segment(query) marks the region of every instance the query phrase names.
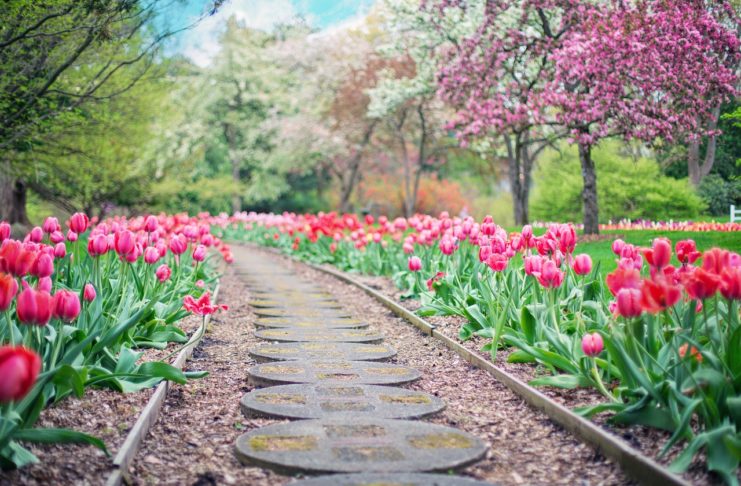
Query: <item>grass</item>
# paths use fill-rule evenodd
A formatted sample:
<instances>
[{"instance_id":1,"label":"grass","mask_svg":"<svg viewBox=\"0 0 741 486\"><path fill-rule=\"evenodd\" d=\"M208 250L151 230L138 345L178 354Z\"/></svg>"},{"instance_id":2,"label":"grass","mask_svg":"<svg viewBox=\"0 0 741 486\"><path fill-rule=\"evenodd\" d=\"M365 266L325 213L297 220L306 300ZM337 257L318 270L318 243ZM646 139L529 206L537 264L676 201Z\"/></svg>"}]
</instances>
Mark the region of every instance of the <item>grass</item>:
<instances>
[{"instance_id":1,"label":"grass","mask_svg":"<svg viewBox=\"0 0 741 486\"><path fill-rule=\"evenodd\" d=\"M704 251L714 247L719 247L738 252L741 251L741 232L692 232L670 231L639 230L606 231L602 233L612 235L616 238L620 238L629 243L640 246L649 247L653 239L663 236L669 238L674 246L679 240L691 239L695 241L699 251ZM613 239L600 241L579 243L577 247L577 253L587 253L592 257L594 266L599 265L603 273L610 272L616 268L616 258L611 249ZM676 266L678 263L674 257L673 262Z\"/></svg>"}]
</instances>

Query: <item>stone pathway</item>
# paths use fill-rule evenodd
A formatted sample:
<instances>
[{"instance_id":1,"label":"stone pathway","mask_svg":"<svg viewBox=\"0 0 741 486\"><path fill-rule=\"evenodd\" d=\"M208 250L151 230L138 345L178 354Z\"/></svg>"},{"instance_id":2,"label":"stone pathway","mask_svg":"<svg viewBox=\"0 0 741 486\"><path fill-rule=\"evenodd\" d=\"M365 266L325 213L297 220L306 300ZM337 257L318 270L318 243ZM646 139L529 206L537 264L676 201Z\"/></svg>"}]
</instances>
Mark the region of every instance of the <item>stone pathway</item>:
<instances>
[{"instance_id":1,"label":"stone pathway","mask_svg":"<svg viewBox=\"0 0 741 486\"><path fill-rule=\"evenodd\" d=\"M258 415L301 420L270 425L243 434L236 441L235 452L240 461L289 474L355 473L323 476L292 483L298 486L340 485L357 486L374 484L403 485L473 486L488 484L449 475L421 474L435 471L447 473L475 462L485 455L487 448L484 442L469 434L450 427L405 419L422 417L442 410L445 405L440 399L426 393L394 387L417 379L422 375L413 368L378 362L395 355L395 349L383 342L385 337L355 319L330 295L316 290L311 283L254 255L240 261L242 277L254 296L251 305L260 317L255 335L268 342L249 351L251 355L263 362L247 370L250 382L257 386L268 386L248 392L241 400L241 410L247 416Z\"/></svg>"}]
</instances>

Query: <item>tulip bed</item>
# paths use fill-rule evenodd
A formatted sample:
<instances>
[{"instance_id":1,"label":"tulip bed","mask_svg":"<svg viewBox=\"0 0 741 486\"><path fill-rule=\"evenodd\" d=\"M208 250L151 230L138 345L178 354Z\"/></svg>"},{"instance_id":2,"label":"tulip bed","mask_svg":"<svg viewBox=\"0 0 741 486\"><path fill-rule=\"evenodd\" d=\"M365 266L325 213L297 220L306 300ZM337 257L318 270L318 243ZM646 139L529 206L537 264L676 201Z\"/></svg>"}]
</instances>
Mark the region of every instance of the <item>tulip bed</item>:
<instances>
[{"instance_id":1,"label":"tulip bed","mask_svg":"<svg viewBox=\"0 0 741 486\"><path fill-rule=\"evenodd\" d=\"M617 268L609 273L592 264L590 255L577 252L577 235L572 224L552 224L538 236L529 226L510 234L487 217L482 222L460 218L421 216L393 219L330 214L307 215L235 214L221 236L225 239L249 241L278 248L298 258L315 263L328 263L346 271L388 276L405 292L404 297L421 299L420 315L451 315L465 318L458 337L464 341L475 335L491 339L484 349L493 355L507 347L509 362L530 363L545 371L530 384L571 389L589 386L603 397L603 402L576 410L587 417L606 412L615 424L639 424L668 431L662 454L678 446L682 451L671 464L672 471L684 472L700 452L704 452L707 467L729 484L736 484L741 448L741 329L738 304L741 299L741 255L718 247L699 252L691 238L672 243L664 237L655 238L649 247L641 248L617 239L612 244Z\"/></svg>"},{"instance_id":2,"label":"tulip bed","mask_svg":"<svg viewBox=\"0 0 741 486\"><path fill-rule=\"evenodd\" d=\"M206 215L191 217L186 215L115 218L97 223L80 212L70 217L65 230L53 216L20 240L12 239L10 225L0 223L0 360L0 465L3 469L19 467L38 460L22 443L45 442L75 442L92 444L106 451L105 446L98 438L70 430L33 428L44 408L72 394L81 397L88 386L105 387L125 393L152 387L164 379L182 383L203 374L186 373L162 361L142 361L143 348L163 349L170 343L185 343L189 339L176 323L191 312L204 316L219 309L210 302L209 288L214 286L216 278L213 256L231 261L230 249L211 233L211 225L219 221Z\"/></svg>"}]
</instances>

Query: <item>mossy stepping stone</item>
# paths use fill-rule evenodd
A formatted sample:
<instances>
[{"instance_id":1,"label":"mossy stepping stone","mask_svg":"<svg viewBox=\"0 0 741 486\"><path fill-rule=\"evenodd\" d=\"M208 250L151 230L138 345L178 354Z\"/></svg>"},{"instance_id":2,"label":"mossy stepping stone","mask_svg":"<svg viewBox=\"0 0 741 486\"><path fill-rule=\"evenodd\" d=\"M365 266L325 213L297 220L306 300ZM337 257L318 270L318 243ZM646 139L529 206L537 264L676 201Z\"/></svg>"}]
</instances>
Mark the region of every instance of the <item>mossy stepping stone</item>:
<instances>
[{"instance_id":1,"label":"mossy stepping stone","mask_svg":"<svg viewBox=\"0 0 741 486\"><path fill-rule=\"evenodd\" d=\"M393 474L375 473L359 473L355 474L339 474L324 476L292 482L289 486L488 486L492 484L467 478L439 474L417 473L397 473Z\"/></svg>"},{"instance_id":2,"label":"mossy stepping stone","mask_svg":"<svg viewBox=\"0 0 741 486\"><path fill-rule=\"evenodd\" d=\"M373 362L333 360L297 360L258 364L248 369L247 373L250 382L256 386L271 386L277 384L317 383L334 385L339 384L361 384L394 385L405 384L420 378L420 371L407 367L393 364Z\"/></svg>"},{"instance_id":3,"label":"mossy stepping stone","mask_svg":"<svg viewBox=\"0 0 741 486\"><path fill-rule=\"evenodd\" d=\"M338 318L351 317L350 313L341 309L327 309L313 308L309 306L303 306L298 305L288 308L256 308L252 310L257 316L276 317L310 317L321 318L325 317L332 318Z\"/></svg>"},{"instance_id":4,"label":"mossy stepping stone","mask_svg":"<svg viewBox=\"0 0 741 486\"><path fill-rule=\"evenodd\" d=\"M255 336L261 339L272 341L285 342L342 342L371 343L383 341L384 336L374 331L366 329L330 329L326 330L302 329L283 329L267 329L254 332Z\"/></svg>"},{"instance_id":5,"label":"mossy stepping stone","mask_svg":"<svg viewBox=\"0 0 741 486\"><path fill-rule=\"evenodd\" d=\"M301 300L313 302L337 302L334 296L320 291L304 292L288 292L284 291L278 292L274 291L250 290L250 298L253 299L278 300Z\"/></svg>"},{"instance_id":6,"label":"mossy stepping stone","mask_svg":"<svg viewBox=\"0 0 741 486\"><path fill-rule=\"evenodd\" d=\"M256 327L269 328L313 329L325 329L329 330L334 329L349 329L368 328L368 323L348 319L328 320L308 320L301 318L293 318L286 320L275 321L264 318L258 318L255 322Z\"/></svg>"},{"instance_id":7,"label":"mossy stepping stone","mask_svg":"<svg viewBox=\"0 0 741 486\"><path fill-rule=\"evenodd\" d=\"M417 418L438 412L444 408L444 402L436 397L422 392L387 386L357 385L296 384L270 387L256 390L244 395L241 400L241 410L246 416L255 415L271 416L279 418L310 419L344 416L348 417L367 416L375 418Z\"/></svg>"},{"instance_id":8,"label":"mossy stepping stone","mask_svg":"<svg viewBox=\"0 0 741 486\"><path fill-rule=\"evenodd\" d=\"M387 344L375 344L359 343L300 342L294 343L266 344L250 349L249 354L258 361L275 360L297 360L330 359L360 361L373 361L387 359L396 355L396 350Z\"/></svg>"},{"instance_id":9,"label":"mossy stepping stone","mask_svg":"<svg viewBox=\"0 0 741 486\"><path fill-rule=\"evenodd\" d=\"M319 317L293 316L282 316L280 317L259 317L256 322L256 324L264 327L276 327L276 325L284 324L289 325L296 325L300 323L327 324L332 324L337 323L342 324L344 328L366 327L363 321L352 318L341 317L337 318Z\"/></svg>"},{"instance_id":10,"label":"mossy stepping stone","mask_svg":"<svg viewBox=\"0 0 741 486\"><path fill-rule=\"evenodd\" d=\"M304 306L321 309L340 309L341 305L337 302L322 300L315 301L311 299L301 298L285 298L281 296L281 297L274 299L253 299L248 301L248 304L253 307L262 308L290 308L294 306Z\"/></svg>"},{"instance_id":11,"label":"mossy stepping stone","mask_svg":"<svg viewBox=\"0 0 741 486\"><path fill-rule=\"evenodd\" d=\"M352 420L344 419L309 420L269 425L242 435L237 439L235 453L242 463L269 468L284 473L381 472L385 473L439 471L446 471L473 463L482 457L488 449L484 443L470 434L448 427L416 421L356 418Z\"/></svg>"}]
</instances>

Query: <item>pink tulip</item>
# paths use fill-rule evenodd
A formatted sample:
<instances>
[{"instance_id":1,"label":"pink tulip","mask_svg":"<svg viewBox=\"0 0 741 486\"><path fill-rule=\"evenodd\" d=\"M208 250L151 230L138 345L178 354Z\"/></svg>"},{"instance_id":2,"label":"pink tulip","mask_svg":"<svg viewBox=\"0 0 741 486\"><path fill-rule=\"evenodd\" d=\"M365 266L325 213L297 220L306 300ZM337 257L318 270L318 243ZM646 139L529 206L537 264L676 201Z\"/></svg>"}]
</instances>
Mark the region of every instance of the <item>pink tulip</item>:
<instances>
[{"instance_id":1,"label":"pink tulip","mask_svg":"<svg viewBox=\"0 0 741 486\"><path fill-rule=\"evenodd\" d=\"M31 231L28 236L28 239L32 242L36 243L40 243L42 241L43 237L43 231L41 227L35 226Z\"/></svg>"},{"instance_id":2,"label":"pink tulip","mask_svg":"<svg viewBox=\"0 0 741 486\"><path fill-rule=\"evenodd\" d=\"M53 217L47 217L44 221L42 227L43 232L49 234L56 232L60 232L61 228L57 218Z\"/></svg>"},{"instance_id":3,"label":"pink tulip","mask_svg":"<svg viewBox=\"0 0 741 486\"><path fill-rule=\"evenodd\" d=\"M592 357L598 356L604 348L604 344L602 336L599 333L595 332L591 334L585 334L582 339L582 349L585 355Z\"/></svg>"},{"instance_id":4,"label":"pink tulip","mask_svg":"<svg viewBox=\"0 0 741 486\"><path fill-rule=\"evenodd\" d=\"M67 290L60 290L54 295L52 304L53 312L54 317L55 317L66 322L73 322L78 316L82 307L77 293Z\"/></svg>"},{"instance_id":5,"label":"pink tulip","mask_svg":"<svg viewBox=\"0 0 741 486\"><path fill-rule=\"evenodd\" d=\"M68 224L71 230L75 233L80 234L84 233L87 229L89 224L89 219L87 215L79 212L72 215Z\"/></svg>"},{"instance_id":6,"label":"pink tulip","mask_svg":"<svg viewBox=\"0 0 741 486\"><path fill-rule=\"evenodd\" d=\"M660 269L669 264L670 260L671 260L672 250L671 244L667 238L656 238L653 242L651 249L644 252L644 254L649 264L656 269Z\"/></svg>"},{"instance_id":7,"label":"pink tulip","mask_svg":"<svg viewBox=\"0 0 741 486\"><path fill-rule=\"evenodd\" d=\"M541 272L544 259L539 255L524 257L524 267L526 275L532 275Z\"/></svg>"},{"instance_id":8,"label":"pink tulip","mask_svg":"<svg viewBox=\"0 0 741 486\"><path fill-rule=\"evenodd\" d=\"M201 262L205 260L207 249L204 245L199 245L194 249L192 257L195 262Z\"/></svg>"},{"instance_id":9,"label":"pink tulip","mask_svg":"<svg viewBox=\"0 0 741 486\"><path fill-rule=\"evenodd\" d=\"M185 236L181 234L181 235L174 235L170 241L169 247L173 254L180 255L184 253L187 249L188 243Z\"/></svg>"},{"instance_id":10,"label":"pink tulip","mask_svg":"<svg viewBox=\"0 0 741 486\"><path fill-rule=\"evenodd\" d=\"M88 242L88 251L91 256L97 256L104 255L109 250L108 239L106 235L102 234L98 234L93 237L91 236Z\"/></svg>"},{"instance_id":11,"label":"pink tulip","mask_svg":"<svg viewBox=\"0 0 741 486\"><path fill-rule=\"evenodd\" d=\"M64 235L59 231L55 231L49 235L49 239L51 243L56 244L64 241L65 239Z\"/></svg>"},{"instance_id":12,"label":"pink tulip","mask_svg":"<svg viewBox=\"0 0 741 486\"><path fill-rule=\"evenodd\" d=\"M4 221L0 222L0 243L10 238L11 234L11 228L10 224Z\"/></svg>"},{"instance_id":13,"label":"pink tulip","mask_svg":"<svg viewBox=\"0 0 741 486\"><path fill-rule=\"evenodd\" d=\"M39 278L37 286L37 291L51 292L53 283L51 277L41 277L43 278Z\"/></svg>"},{"instance_id":14,"label":"pink tulip","mask_svg":"<svg viewBox=\"0 0 741 486\"><path fill-rule=\"evenodd\" d=\"M26 324L46 325L51 318L52 310L52 297L48 292L35 290L27 286L19 295L16 302L16 310L19 321Z\"/></svg>"},{"instance_id":15,"label":"pink tulip","mask_svg":"<svg viewBox=\"0 0 741 486\"><path fill-rule=\"evenodd\" d=\"M53 258L46 253L39 253L35 261L31 270L31 274L40 278L45 277L51 276L53 274L54 270Z\"/></svg>"},{"instance_id":16,"label":"pink tulip","mask_svg":"<svg viewBox=\"0 0 741 486\"><path fill-rule=\"evenodd\" d=\"M162 264L161 266L157 268L155 274L160 283L164 283L166 281L171 277L171 273L172 273L170 269L166 264Z\"/></svg>"},{"instance_id":17,"label":"pink tulip","mask_svg":"<svg viewBox=\"0 0 741 486\"><path fill-rule=\"evenodd\" d=\"M132 232L128 230L122 230L116 233L115 232L114 243L114 248L118 255L124 257L131 253L135 250L135 241L134 236Z\"/></svg>"},{"instance_id":18,"label":"pink tulip","mask_svg":"<svg viewBox=\"0 0 741 486\"><path fill-rule=\"evenodd\" d=\"M578 275L587 275L591 272L592 268L592 262L591 257L587 254L579 254L574 257L573 268L574 272Z\"/></svg>"},{"instance_id":19,"label":"pink tulip","mask_svg":"<svg viewBox=\"0 0 741 486\"><path fill-rule=\"evenodd\" d=\"M155 247L147 247L144 252L144 261L148 264L154 264L159 260L160 256L160 251Z\"/></svg>"},{"instance_id":20,"label":"pink tulip","mask_svg":"<svg viewBox=\"0 0 741 486\"><path fill-rule=\"evenodd\" d=\"M78 234L75 232L71 230L68 230L66 237L68 241L73 242L77 241L78 239Z\"/></svg>"},{"instance_id":21,"label":"pink tulip","mask_svg":"<svg viewBox=\"0 0 741 486\"><path fill-rule=\"evenodd\" d=\"M558 267L554 261L550 260L546 260L542 266L541 272L535 275L539 282L544 288L557 288L562 284L564 276L563 272Z\"/></svg>"},{"instance_id":22,"label":"pink tulip","mask_svg":"<svg viewBox=\"0 0 741 486\"><path fill-rule=\"evenodd\" d=\"M57 258L64 258L66 255L66 246L64 242L60 242L55 245L54 250L54 256Z\"/></svg>"},{"instance_id":23,"label":"pink tulip","mask_svg":"<svg viewBox=\"0 0 741 486\"><path fill-rule=\"evenodd\" d=\"M94 287L91 283L87 283L84 287L83 295L83 299L87 302L93 302L97 296L96 291Z\"/></svg>"},{"instance_id":24,"label":"pink tulip","mask_svg":"<svg viewBox=\"0 0 741 486\"><path fill-rule=\"evenodd\" d=\"M421 259L417 256L411 256L408 260L408 267L410 271L415 272L420 271L422 268L422 264Z\"/></svg>"},{"instance_id":25,"label":"pink tulip","mask_svg":"<svg viewBox=\"0 0 741 486\"><path fill-rule=\"evenodd\" d=\"M625 247L625 242L621 239L617 239L613 241L612 246L612 252L619 256L622 256L622 252L624 247Z\"/></svg>"},{"instance_id":26,"label":"pink tulip","mask_svg":"<svg viewBox=\"0 0 741 486\"><path fill-rule=\"evenodd\" d=\"M631 318L640 316L642 312L641 299L641 291L635 288L623 288L618 291L616 298L618 314L627 318Z\"/></svg>"},{"instance_id":27,"label":"pink tulip","mask_svg":"<svg viewBox=\"0 0 741 486\"><path fill-rule=\"evenodd\" d=\"M144 231L151 233L156 231L158 226L158 221L156 217L152 215L150 215L146 217L144 224Z\"/></svg>"},{"instance_id":28,"label":"pink tulip","mask_svg":"<svg viewBox=\"0 0 741 486\"><path fill-rule=\"evenodd\" d=\"M486 262L489 267L496 272L500 272L504 270L507 266L509 260L504 254L498 253L492 253L488 258Z\"/></svg>"}]
</instances>

